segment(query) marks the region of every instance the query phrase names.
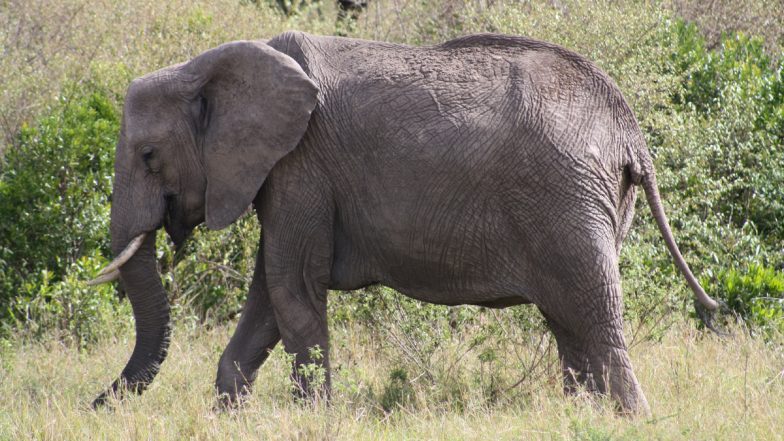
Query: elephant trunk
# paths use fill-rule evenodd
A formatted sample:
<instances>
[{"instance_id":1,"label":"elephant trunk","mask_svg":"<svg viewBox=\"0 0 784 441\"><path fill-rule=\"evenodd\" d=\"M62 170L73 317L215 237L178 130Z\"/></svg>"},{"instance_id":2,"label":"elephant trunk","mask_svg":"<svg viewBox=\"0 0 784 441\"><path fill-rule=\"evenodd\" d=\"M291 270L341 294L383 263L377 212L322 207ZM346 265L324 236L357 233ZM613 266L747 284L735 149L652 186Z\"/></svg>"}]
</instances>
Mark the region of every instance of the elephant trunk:
<instances>
[{"instance_id":1,"label":"elephant trunk","mask_svg":"<svg viewBox=\"0 0 784 441\"><path fill-rule=\"evenodd\" d=\"M131 303L135 319L136 339L134 350L119 378L115 380L110 388L95 399L93 403L94 408L105 404L110 395L121 396L125 390L140 393L149 385L159 371L160 365L166 357L169 345L171 328L169 303L158 273L155 255L155 231L147 234L138 250L132 256L119 270L128 298Z\"/></svg>"}]
</instances>

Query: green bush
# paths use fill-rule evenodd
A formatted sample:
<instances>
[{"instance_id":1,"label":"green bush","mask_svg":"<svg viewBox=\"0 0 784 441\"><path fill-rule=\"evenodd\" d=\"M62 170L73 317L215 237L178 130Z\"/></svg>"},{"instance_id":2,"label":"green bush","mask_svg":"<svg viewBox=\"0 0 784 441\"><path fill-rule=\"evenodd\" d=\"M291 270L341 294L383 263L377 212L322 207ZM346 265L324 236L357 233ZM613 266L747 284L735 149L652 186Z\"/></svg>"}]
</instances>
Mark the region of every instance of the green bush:
<instances>
[{"instance_id":1,"label":"green bush","mask_svg":"<svg viewBox=\"0 0 784 441\"><path fill-rule=\"evenodd\" d=\"M108 255L108 219L114 152L119 126L119 118L109 97L93 84L69 87L46 114L33 125L22 128L17 148L9 150L3 159L0 177L0 258L0 317L7 315L11 300L19 296L35 295L38 286L44 289L63 280L68 268L84 256L99 253Z\"/></svg>"},{"instance_id":2,"label":"green bush","mask_svg":"<svg viewBox=\"0 0 784 441\"><path fill-rule=\"evenodd\" d=\"M396 410L398 406L406 406L412 401L413 389L409 381L407 371L403 368L397 367L390 372L388 383L384 385L384 389L380 398L379 403L384 411L388 413Z\"/></svg>"},{"instance_id":3,"label":"green bush","mask_svg":"<svg viewBox=\"0 0 784 441\"><path fill-rule=\"evenodd\" d=\"M39 338L46 335L58 335L61 340L82 348L103 338L117 335L120 330L129 335L132 325L132 312L129 302L121 302L112 285L87 286L85 282L106 263L100 256L83 256L67 267L65 275L56 281L52 272L43 269L38 276L23 284L22 294L13 299L9 309L13 322L26 338Z\"/></svg>"},{"instance_id":4,"label":"green bush","mask_svg":"<svg viewBox=\"0 0 784 441\"><path fill-rule=\"evenodd\" d=\"M679 245L696 275L718 273L731 265L750 267L755 265L780 266L783 262L784 228L784 151L779 135L770 128L779 126L778 113L783 101L772 91L781 89L781 66L774 66L763 49L761 39L738 34L726 34L718 48L709 49L698 28L675 19L661 42L669 45L669 55L659 60L662 72L680 79L668 87L669 103L646 114L637 112L656 162L660 188ZM635 321L660 323L659 329L666 330L673 310L690 308L692 297L666 251L657 230L648 217L649 210L643 198L639 198L637 209L641 214L627 240L621 261L626 297L627 317Z\"/></svg>"},{"instance_id":5,"label":"green bush","mask_svg":"<svg viewBox=\"0 0 784 441\"><path fill-rule=\"evenodd\" d=\"M676 97L675 104L690 104L695 106L700 113L710 115L720 111L727 101L738 98L755 103L754 113L755 117L754 130L766 131L778 139L784 139L784 83L781 76L784 69L784 58L775 63L764 49L765 42L762 38L741 33L730 33L723 36L720 47L711 51L705 49L705 41L698 33L694 25L678 22L676 29L679 40L677 60L680 69L686 73L683 96Z\"/></svg>"},{"instance_id":6,"label":"green bush","mask_svg":"<svg viewBox=\"0 0 784 441\"><path fill-rule=\"evenodd\" d=\"M760 328L765 331L772 330L784 331L784 273L761 265L752 265L745 269L732 268L720 271L714 278L704 277L702 282L712 293L725 302L730 309L748 324Z\"/></svg>"},{"instance_id":7,"label":"green bush","mask_svg":"<svg viewBox=\"0 0 784 441\"><path fill-rule=\"evenodd\" d=\"M162 233L159 237L158 246L163 256L161 260L164 271L163 278L164 286L169 293L173 304L175 318L190 320L197 324L221 323L233 318L240 312L252 279L258 247L260 227L255 213L249 213L223 231L210 231L203 227L197 228L192 236L187 242L175 265L175 256L168 240Z\"/></svg>"},{"instance_id":8,"label":"green bush","mask_svg":"<svg viewBox=\"0 0 784 441\"><path fill-rule=\"evenodd\" d=\"M695 153L701 155L705 173L688 175L688 179L695 184L702 179L713 184L713 192L694 184L689 186L702 196L713 194L705 201L714 204L711 208L721 211L727 220L742 228L749 221L769 243L775 244L784 241L784 104L784 82L781 76L784 65L784 59L775 66L764 50L764 42L761 38L748 36L741 33L727 34L722 38L720 47L712 51L706 50L704 41L693 25L679 23L675 28L679 40L674 64L684 73L684 89L673 97L673 102L680 111L686 113L695 112L701 123L695 129L701 132L700 140L704 144Z\"/></svg>"}]
</instances>

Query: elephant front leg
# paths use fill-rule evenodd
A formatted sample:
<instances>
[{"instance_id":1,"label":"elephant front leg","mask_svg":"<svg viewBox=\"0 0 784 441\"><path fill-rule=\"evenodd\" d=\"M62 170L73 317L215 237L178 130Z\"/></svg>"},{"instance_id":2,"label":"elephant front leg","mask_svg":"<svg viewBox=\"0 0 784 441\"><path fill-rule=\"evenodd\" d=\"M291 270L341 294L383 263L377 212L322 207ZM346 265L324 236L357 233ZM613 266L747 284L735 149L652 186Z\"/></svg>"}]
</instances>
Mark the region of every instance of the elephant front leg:
<instances>
[{"instance_id":1,"label":"elephant front leg","mask_svg":"<svg viewBox=\"0 0 784 441\"><path fill-rule=\"evenodd\" d=\"M295 242L271 241L265 248L267 267L268 285L277 323L286 352L294 356L292 376L295 395L302 398L328 398L330 387L330 359L327 314L327 289L330 279L332 245L329 230L325 228L290 236L299 239Z\"/></svg>"},{"instance_id":2,"label":"elephant front leg","mask_svg":"<svg viewBox=\"0 0 784 441\"><path fill-rule=\"evenodd\" d=\"M313 292L306 296L299 295L286 287L281 286L271 289L277 320L286 352L294 357L291 377L293 385L293 392L296 397L309 399L328 398L331 385L329 355L329 344L326 311L326 288L317 293Z\"/></svg>"},{"instance_id":3,"label":"elephant front leg","mask_svg":"<svg viewBox=\"0 0 784 441\"><path fill-rule=\"evenodd\" d=\"M330 284L333 254L333 224L335 217L335 204L329 193L329 186L317 167L298 163L297 156L273 170L272 178L263 188L260 217L263 221L265 238L264 251L267 284L279 331L286 351L294 358L292 376L295 395L308 398L328 397L330 386L330 359L327 323L327 290Z\"/></svg>"},{"instance_id":4,"label":"elephant front leg","mask_svg":"<svg viewBox=\"0 0 784 441\"><path fill-rule=\"evenodd\" d=\"M253 277L247 300L237 327L219 362L216 383L216 389L221 405L225 407L231 407L239 403L244 395L248 394L259 368L280 339L280 334L267 288L265 277L263 252L260 244L259 252Z\"/></svg>"}]
</instances>

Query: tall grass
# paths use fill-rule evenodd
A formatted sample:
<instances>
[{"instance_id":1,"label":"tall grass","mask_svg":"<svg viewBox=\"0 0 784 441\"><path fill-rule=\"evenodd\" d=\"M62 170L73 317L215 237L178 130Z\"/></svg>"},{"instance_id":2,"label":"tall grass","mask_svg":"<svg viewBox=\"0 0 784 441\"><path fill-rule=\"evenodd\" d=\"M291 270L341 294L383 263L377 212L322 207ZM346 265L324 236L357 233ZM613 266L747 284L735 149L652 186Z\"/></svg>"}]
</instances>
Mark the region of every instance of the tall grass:
<instances>
[{"instance_id":1,"label":"tall grass","mask_svg":"<svg viewBox=\"0 0 784 441\"><path fill-rule=\"evenodd\" d=\"M292 397L288 380L289 360L278 347L260 371L254 392L241 411L214 413L213 381L217 358L232 328L224 326L209 329L177 327L169 358L151 388L142 397L133 397L109 411L88 411L89 399L106 384L126 358L133 342L129 339L105 340L88 352L76 352L54 341L31 343L4 349L0 378L0 439L144 439L167 440L196 439L653 439L779 439L784 413L784 384L782 380L784 360L780 347L767 345L736 328L733 338L722 340L696 332L690 325L680 322L657 343L645 342L631 348L632 361L652 407L653 417L630 420L616 417L611 403L584 395L564 399L553 354L546 355L544 371L515 386L527 372L510 370L502 372L496 380L504 389L493 399L484 392L480 354L460 355L465 347L449 339L438 357L461 359L450 375L429 379L403 355L405 348L394 345L385 348L366 327L338 325L333 327L334 396L331 405L297 404ZM410 400L395 404L388 413L383 409L383 393L393 383L389 375L400 368L409 372L405 384ZM515 364L516 352L530 358L542 350L540 340L520 344L512 351L497 354L502 364ZM450 363L442 361L428 367L437 371ZM465 330L464 340L470 341L471 330ZM446 398L460 394L461 400Z\"/></svg>"}]
</instances>

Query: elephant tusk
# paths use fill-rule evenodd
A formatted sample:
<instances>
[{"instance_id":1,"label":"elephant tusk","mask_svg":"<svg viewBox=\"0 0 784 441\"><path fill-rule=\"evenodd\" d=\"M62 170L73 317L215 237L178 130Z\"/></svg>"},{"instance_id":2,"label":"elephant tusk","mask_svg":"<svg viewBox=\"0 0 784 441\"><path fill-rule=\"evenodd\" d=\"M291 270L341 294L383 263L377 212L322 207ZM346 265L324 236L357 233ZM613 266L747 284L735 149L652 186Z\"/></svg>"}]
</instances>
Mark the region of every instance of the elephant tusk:
<instances>
[{"instance_id":1,"label":"elephant tusk","mask_svg":"<svg viewBox=\"0 0 784 441\"><path fill-rule=\"evenodd\" d=\"M99 277L119 270L119 268L127 262L136 252L140 247L147 233L142 233L133 239L126 247L111 263L101 270L98 274Z\"/></svg>"},{"instance_id":2,"label":"elephant tusk","mask_svg":"<svg viewBox=\"0 0 784 441\"><path fill-rule=\"evenodd\" d=\"M120 277L120 273L118 269L116 269L108 273L100 275L86 283L89 286L94 286L110 282L116 280Z\"/></svg>"}]
</instances>

